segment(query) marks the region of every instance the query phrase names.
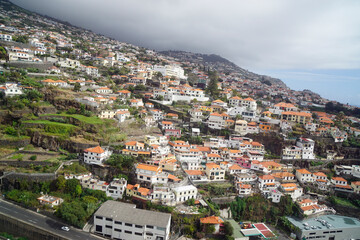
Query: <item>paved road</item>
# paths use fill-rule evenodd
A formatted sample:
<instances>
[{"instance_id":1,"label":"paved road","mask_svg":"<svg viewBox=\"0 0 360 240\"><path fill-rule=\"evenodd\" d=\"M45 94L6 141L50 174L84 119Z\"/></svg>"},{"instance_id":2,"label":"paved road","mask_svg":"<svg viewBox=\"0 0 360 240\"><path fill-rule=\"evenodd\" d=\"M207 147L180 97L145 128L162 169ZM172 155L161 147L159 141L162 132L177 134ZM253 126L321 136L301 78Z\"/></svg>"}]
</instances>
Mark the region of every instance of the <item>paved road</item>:
<instances>
[{"instance_id":1,"label":"paved road","mask_svg":"<svg viewBox=\"0 0 360 240\"><path fill-rule=\"evenodd\" d=\"M98 237L74 228L70 227L70 231L67 232L60 229L64 224L48 217L42 215L20 207L0 199L0 212L9 216L26 222L31 225L34 225L34 227L39 227L44 229L49 232L59 235L65 238L77 240L98 240L103 238Z\"/></svg>"}]
</instances>

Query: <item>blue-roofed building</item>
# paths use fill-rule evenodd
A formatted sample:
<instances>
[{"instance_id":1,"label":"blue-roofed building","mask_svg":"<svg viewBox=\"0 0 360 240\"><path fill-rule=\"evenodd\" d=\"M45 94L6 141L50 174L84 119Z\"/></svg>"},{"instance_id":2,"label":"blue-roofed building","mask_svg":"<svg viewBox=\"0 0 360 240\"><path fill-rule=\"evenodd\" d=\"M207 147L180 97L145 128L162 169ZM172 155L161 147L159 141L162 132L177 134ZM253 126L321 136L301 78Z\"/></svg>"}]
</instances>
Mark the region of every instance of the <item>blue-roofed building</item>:
<instances>
[{"instance_id":1,"label":"blue-roofed building","mask_svg":"<svg viewBox=\"0 0 360 240\"><path fill-rule=\"evenodd\" d=\"M296 234L298 239L302 240L305 239L333 240L345 240L360 239L360 223L359 219L345 216L335 215L325 215L315 218L310 218L302 220L290 217L287 217L292 224L300 230Z\"/></svg>"}]
</instances>

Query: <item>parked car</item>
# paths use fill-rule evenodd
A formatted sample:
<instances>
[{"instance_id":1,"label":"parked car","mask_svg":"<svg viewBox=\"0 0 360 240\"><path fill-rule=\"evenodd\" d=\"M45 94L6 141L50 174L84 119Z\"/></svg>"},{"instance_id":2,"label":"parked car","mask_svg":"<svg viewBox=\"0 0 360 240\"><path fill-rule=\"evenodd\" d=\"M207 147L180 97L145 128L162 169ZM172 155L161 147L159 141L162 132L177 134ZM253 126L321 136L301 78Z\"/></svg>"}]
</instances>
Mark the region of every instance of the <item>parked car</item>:
<instances>
[{"instance_id":1,"label":"parked car","mask_svg":"<svg viewBox=\"0 0 360 240\"><path fill-rule=\"evenodd\" d=\"M70 230L69 227L65 226L62 226L61 229L65 231L69 231Z\"/></svg>"}]
</instances>

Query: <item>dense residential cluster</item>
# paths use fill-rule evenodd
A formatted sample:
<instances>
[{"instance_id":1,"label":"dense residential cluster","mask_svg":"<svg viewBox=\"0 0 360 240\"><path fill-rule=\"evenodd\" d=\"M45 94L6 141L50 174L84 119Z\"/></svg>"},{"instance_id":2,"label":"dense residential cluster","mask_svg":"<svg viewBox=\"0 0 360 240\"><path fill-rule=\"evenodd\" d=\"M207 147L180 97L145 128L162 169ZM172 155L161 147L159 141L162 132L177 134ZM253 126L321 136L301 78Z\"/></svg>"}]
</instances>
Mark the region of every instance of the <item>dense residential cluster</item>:
<instances>
[{"instance_id":1,"label":"dense residential cluster","mask_svg":"<svg viewBox=\"0 0 360 240\"><path fill-rule=\"evenodd\" d=\"M359 220L348 217L354 224L347 233L332 219L343 218L335 208L338 199L353 198L360 202L360 183L359 149L360 121L358 108L343 104L341 110L336 112L339 103L325 99L308 90L293 91L280 81L271 81L254 73L251 79L241 71L210 67L196 61L184 61L185 55L164 54L115 40L34 14L28 14L16 8L10 11L3 8L1 12L0 41L3 50L0 88L3 110L11 107L12 113L1 121L1 137L26 139L34 146L72 156L59 167L67 187L60 188L57 179L57 191L53 191L54 196L43 190L36 199L41 206L49 208L68 222L67 215L62 212L69 200L61 197L75 183L72 197L79 198L94 207L91 216L93 224L89 231L98 235L114 239L169 239L178 234L201 238L212 234L244 239L254 236L271 239L275 236L265 224L274 224L271 219L259 219L236 216L236 211L246 211L225 205L234 217L219 214L219 207L211 198L229 198L235 201L260 198L273 209L282 209L285 203L298 211L297 218L286 218L278 212L282 228L290 221L293 227L286 230L297 235L298 239L350 239L350 234L360 236ZM66 171L77 161L84 167L83 171ZM182 214L182 218L197 219L194 223L179 221L179 215L174 220L174 213ZM15 110L20 111L25 108L30 111L15 117ZM12 98L23 103L22 108L12 103ZM73 225L83 227L81 220ZM27 97L32 101L22 101ZM355 113L347 115L343 111Z\"/></svg>"}]
</instances>

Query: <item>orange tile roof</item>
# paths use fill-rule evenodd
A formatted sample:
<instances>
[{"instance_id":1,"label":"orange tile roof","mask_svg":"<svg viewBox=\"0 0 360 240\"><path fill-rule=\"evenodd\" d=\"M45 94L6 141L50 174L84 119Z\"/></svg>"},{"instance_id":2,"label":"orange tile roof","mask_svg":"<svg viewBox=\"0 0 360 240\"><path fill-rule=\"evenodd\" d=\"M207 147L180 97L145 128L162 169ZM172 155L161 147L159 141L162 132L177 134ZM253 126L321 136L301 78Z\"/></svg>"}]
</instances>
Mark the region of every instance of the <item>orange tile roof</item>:
<instances>
[{"instance_id":1,"label":"orange tile roof","mask_svg":"<svg viewBox=\"0 0 360 240\"><path fill-rule=\"evenodd\" d=\"M189 175L203 175L204 172L199 170L185 170L185 172Z\"/></svg>"},{"instance_id":2,"label":"orange tile roof","mask_svg":"<svg viewBox=\"0 0 360 240\"><path fill-rule=\"evenodd\" d=\"M220 166L214 163L206 163L206 167L211 169L214 168L220 168Z\"/></svg>"},{"instance_id":3,"label":"orange tile roof","mask_svg":"<svg viewBox=\"0 0 360 240\"><path fill-rule=\"evenodd\" d=\"M126 142L125 145L128 146L132 146L139 145L144 146L144 144L136 141L129 141L131 142Z\"/></svg>"},{"instance_id":4,"label":"orange tile roof","mask_svg":"<svg viewBox=\"0 0 360 240\"><path fill-rule=\"evenodd\" d=\"M261 179L264 180L270 180L275 178L271 175L263 175L258 177Z\"/></svg>"},{"instance_id":5,"label":"orange tile roof","mask_svg":"<svg viewBox=\"0 0 360 240\"><path fill-rule=\"evenodd\" d=\"M83 151L87 152L91 152L99 154L106 152L99 146L95 146L97 147L89 148L88 148Z\"/></svg>"},{"instance_id":6,"label":"orange tile roof","mask_svg":"<svg viewBox=\"0 0 360 240\"><path fill-rule=\"evenodd\" d=\"M313 201L307 198L308 199L304 199L299 203L301 204L308 203L312 203Z\"/></svg>"},{"instance_id":7,"label":"orange tile roof","mask_svg":"<svg viewBox=\"0 0 360 240\"><path fill-rule=\"evenodd\" d=\"M240 170L245 169L236 164L235 164L230 167L228 168L231 170Z\"/></svg>"},{"instance_id":8,"label":"orange tile roof","mask_svg":"<svg viewBox=\"0 0 360 240\"><path fill-rule=\"evenodd\" d=\"M327 182L327 180L321 179L316 179L317 182Z\"/></svg>"},{"instance_id":9,"label":"orange tile roof","mask_svg":"<svg viewBox=\"0 0 360 240\"><path fill-rule=\"evenodd\" d=\"M281 184L281 185L283 188L296 187L296 184L294 183L284 183L286 184Z\"/></svg>"},{"instance_id":10,"label":"orange tile roof","mask_svg":"<svg viewBox=\"0 0 360 240\"><path fill-rule=\"evenodd\" d=\"M150 190L151 189L144 188L142 187L138 189L138 191L141 195L145 196L149 194Z\"/></svg>"},{"instance_id":11,"label":"orange tile roof","mask_svg":"<svg viewBox=\"0 0 360 240\"><path fill-rule=\"evenodd\" d=\"M305 174L312 174L306 169L300 169L296 170L296 171L301 173L302 175Z\"/></svg>"},{"instance_id":12,"label":"orange tile roof","mask_svg":"<svg viewBox=\"0 0 360 240\"><path fill-rule=\"evenodd\" d=\"M240 153L242 151L238 150L230 149L229 152L232 153Z\"/></svg>"},{"instance_id":13,"label":"orange tile roof","mask_svg":"<svg viewBox=\"0 0 360 240\"><path fill-rule=\"evenodd\" d=\"M280 168L278 167L281 167L281 164L277 163L273 161L264 161L266 162L261 162L260 164L265 167L270 167L271 166Z\"/></svg>"},{"instance_id":14,"label":"orange tile roof","mask_svg":"<svg viewBox=\"0 0 360 240\"><path fill-rule=\"evenodd\" d=\"M274 184L276 183L265 183L265 185L272 186L276 185Z\"/></svg>"},{"instance_id":15,"label":"orange tile roof","mask_svg":"<svg viewBox=\"0 0 360 240\"><path fill-rule=\"evenodd\" d=\"M305 206L300 208L304 211L307 211L315 208L313 207L315 206L309 205L311 206Z\"/></svg>"},{"instance_id":16,"label":"orange tile roof","mask_svg":"<svg viewBox=\"0 0 360 240\"><path fill-rule=\"evenodd\" d=\"M312 174L316 176L327 177L327 176L325 173L321 172L316 172Z\"/></svg>"},{"instance_id":17,"label":"orange tile roof","mask_svg":"<svg viewBox=\"0 0 360 240\"><path fill-rule=\"evenodd\" d=\"M117 92L122 93L126 94L131 93L130 91L126 90L121 90Z\"/></svg>"},{"instance_id":18,"label":"orange tile roof","mask_svg":"<svg viewBox=\"0 0 360 240\"><path fill-rule=\"evenodd\" d=\"M169 173L168 178L174 181L181 181L181 179L180 179L175 176L171 174L170 175Z\"/></svg>"},{"instance_id":19,"label":"orange tile roof","mask_svg":"<svg viewBox=\"0 0 360 240\"><path fill-rule=\"evenodd\" d=\"M293 115L297 116L310 117L312 116L311 113L301 112L285 111L280 114L285 115Z\"/></svg>"},{"instance_id":20,"label":"orange tile roof","mask_svg":"<svg viewBox=\"0 0 360 240\"><path fill-rule=\"evenodd\" d=\"M221 158L222 157L218 154L211 153L206 156L209 157Z\"/></svg>"},{"instance_id":21,"label":"orange tile roof","mask_svg":"<svg viewBox=\"0 0 360 240\"><path fill-rule=\"evenodd\" d=\"M357 186L360 186L360 181L354 181L356 182L353 182L351 183Z\"/></svg>"},{"instance_id":22,"label":"orange tile roof","mask_svg":"<svg viewBox=\"0 0 360 240\"><path fill-rule=\"evenodd\" d=\"M251 185L247 184L238 183L238 187L241 188L250 189L251 187Z\"/></svg>"},{"instance_id":23,"label":"orange tile roof","mask_svg":"<svg viewBox=\"0 0 360 240\"><path fill-rule=\"evenodd\" d=\"M341 177L333 177L332 180L338 181L342 181L346 182L348 181Z\"/></svg>"},{"instance_id":24,"label":"orange tile roof","mask_svg":"<svg viewBox=\"0 0 360 240\"><path fill-rule=\"evenodd\" d=\"M251 142L251 145L256 146L262 146L264 145L258 142Z\"/></svg>"},{"instance_id":25,"label":"orange tile roof","mask_svg":"<svg viewBox=\"0 0 360 240\"><path fill-rule=\"evenodd\" d=\"M220 224L225 222L220 218L216 216L208 216L210 217L201 218L200 221L203 224Z\"/></svg>"},{"instance_id":26,"label":"orange tile roof","mask_svg":"<svg viewBox=\"0 0 360 240\"><path fill-rule=\"evenodd\" d=\"M136 168L139 169L141 169L150 171L157 172L159 169L161 172L161 168L160 167L146 164L138 164Z\"/></svg>"},{"instance_id":27,"label":"orange tile roof","mask_svg":"<svg viewBox=\"0 0 360 240\"><path fill-rule=\"evenodd\" d=\"M294 108L296 107L292 104L283 102L281 102L276 104L273 106L279 107L290 108Z\"/></svg>"},{"instance_id":28,"label":"orange tile roof","mask_svg":"<svg viewBox=\"0 0 360 240\"><path fill-rule=\"evenodd\" d=\"M207 152L211 151L211 148L209 147L197 146L197 149L199 149L199 151L203 152Z\"/></svg>"},{"instance_id":29,"label":"orange tile roof","mask_svg":"<svg viewBox=\"0 0 360 240\"><path fill-rule=\"evenodd\" d=\"M242 100L240 97L236 96L229 98L232 100Z\"/></svg>"},{"instance_id":30,"label":"orange tile roof","mask_svg":"<svg viewBox=\"0 0 360 240\"><path fill-rule=\"evenodd\" d=\"M271 175L277 178L293 177L294 177L294 174L293 174L289 172L278 172L274 173Z\"/></svg>"},{"instance_id":31,"label":"orange tile roof","mask_svg":"<svg viewBox=\"0 0 360 240\"><path fill-rule=\"evenodd\" d=\"M348 185L335 185L335 187L339 188L352 189L352 187Z\"/></svg>"}]
</instances>

